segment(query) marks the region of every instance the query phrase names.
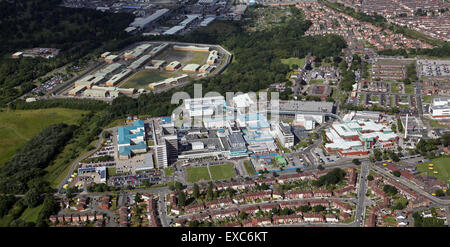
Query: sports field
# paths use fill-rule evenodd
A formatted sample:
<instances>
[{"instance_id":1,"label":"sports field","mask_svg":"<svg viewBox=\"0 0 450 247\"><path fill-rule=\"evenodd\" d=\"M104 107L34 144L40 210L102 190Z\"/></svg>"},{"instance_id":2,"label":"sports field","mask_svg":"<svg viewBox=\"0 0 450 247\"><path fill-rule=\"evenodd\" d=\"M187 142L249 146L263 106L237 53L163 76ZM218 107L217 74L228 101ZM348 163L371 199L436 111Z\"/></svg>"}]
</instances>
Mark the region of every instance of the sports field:
<instances>
[{"instance_id":1,"label":"sports field","mask_svg":"<svg viewBox=\"0 0 450 247\"><path fill-rule=\"evenodd\" d=\"M48 109L26 110L6 111L0 113L0 166L6 163L20 147L21 147L30 139L46 127L52 124L60 123L75 124L77 121L85 111L59 108L52 108Z\"/></svg>"},{"instance_id":2,"label":"sports field","mask_svg":"<svg viewBox=\"0 0 450 247\"><path fill-rule=\"evenodd\" d=\"M187 182L210 181L211 179L214 180L223 180L231 178L235 176L236 176L234 168L232 164L223 164L225 165L221 165L209 166L209 170L211 174L212 178L210 176L208 171L208 167L204 166L203 167L187 168Z\"/></svg>"},{"instance_id":3,"label":"sports field","mask_svg":"<svg viewBox=\"0 0 450 247\"><path fill-rule=\"evenodd\" d=\"M209 181L210 179L208 169L205 165L204 167L201 167L187 168L187 182L191 182L205 181Z\"/></svg>"},{"instance_id":4,"label":"sports field","mask_svg":"<svg viewBox=\"0 0 450 247\"><path fill-rule=\"evenodd\" d=\"M148 84L166 79L167 77L162 76L161 73L153 71L140 71L132 76L124 83L120 85L120 87L129 88L147 88L148 90Z\"/></svg>"},{"instance_id":5,"label":"sports field","mask_svg":"<svg viewBox=\"0 0 450 247\"><path fill-rule=\"evenodd\" d=\"M209 54L208 52L202 52L186 51L182 51L170 49L171 50L167 50L162 54L159 59L164 60L166 60L168 63L173 61L177 61L181 62L184 66L184 64L197 64L202 65L206 63L206 60Z\"/></svg>"},{"instance_id":6,"label":"sports field","mask_svg":"<svg viewBox=\"0 0 450 247\"><path fill-rule=\"evenodd\" d=\"M417 165L417 170L422 172L420 175L426 174L431 177L435 177L440 180L447 183L450 183L449 178L450 180L450 156L445 156L443 157L437 158L432 160L432 161L424 163L421 163ZM429 169L429 164L433 164L433 169ZM437 173L433 172L437 171Z\"/></svg>"},{"instance_id":7,"label":"sports field","mask_svg":"<svg viewBox=\"0 0 450 247\"><path fill-rule=\"evenodd\" d=\"M141 88L145 89L149 89L148 85L151 83L163 80L172 77L176 77L181 75L185 73L180 70L172 72L164 71L161 72L157 71L141 71L137 73L132 76L127 80L124 83L120 84L120 87L127 88L135 88L139 89Z\"/></svg>"},{"instance_id":8,"label":"sports field","mask_svg":"<svg viewBox=\"0 0 450 247\"><path fill-rule=\"evenodd\" d=\"M225 165L221 165L211 166L209 167L211 175L213 180L223 180L231 178L235 176L236 176L236 174L234 168L232 164L223 164Z\"/></svg>"}]
</instances>

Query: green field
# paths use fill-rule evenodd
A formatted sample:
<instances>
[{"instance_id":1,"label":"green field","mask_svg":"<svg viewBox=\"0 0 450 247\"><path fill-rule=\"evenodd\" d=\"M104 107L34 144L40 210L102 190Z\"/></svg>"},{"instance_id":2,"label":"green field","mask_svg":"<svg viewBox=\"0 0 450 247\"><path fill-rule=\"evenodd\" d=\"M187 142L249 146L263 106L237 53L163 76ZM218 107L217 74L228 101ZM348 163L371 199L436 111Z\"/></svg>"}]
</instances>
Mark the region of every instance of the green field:
<instances>
[{"instance_id":1,"label":"green field","mask_svg":"<svg viewBox=\"0 0 450 247\"><path fill-rule=\"evenodd\" d=\"M432 103L432 100L433 96L427 96L429 95L425 96L422 97L423 103Z\"/></svg>"},{"instance_id":2,"label":"green field","mask_svg":"<svg viewBox=\"0 0 450 247\"><path fill-rule=\"evenodd\" d=\"M28 222L36 222L40 211L41 211L44 205L42 204L34 208L27 208L22 214L20 218L20 219L24 220Z\"/></svg>"},{"instance_id":3,"label":"green field","mask_svg":"<svg viewBox=\"0 0 450 247\"><path fill-rule=\"evenodd\" d=\"M233 164L223 164L225 165L221 165L211 166L209 167L211 174L213 180L223 180L231 178L235 176L237 176L236 175Z\"/></svg>"},{"instance_id":4,"label":"green field","mask_svg":"<svg viewBox=\"0 0 450 247\"><path fill-rule=\"evenodd\" d=\"M414 94L414 86L410 84L409 85L405 84L405 93L408 94Z\"/></svg>"},{"instance_id":5,"label":"green field","mask_svg":"<svg viewBox=\"0 0 450 247\"><path fill-rule=\"evenodd\" d=\"M244 164L244 166L246 170L249 175L254 175L255 173L255 171L253 167L249 161L245 161Z\"/></svg>"},{"instance_id":6,"label":"green field","mask_svg":"<svg viewBox=\"0 0 450 247\"><path fill-rule=\"evenodd\" d=\"M431 127L434 128L444 128L442 129L448 128L448 126L439 124L438 121L430 119L428 119L429 122Z\"/></svg>"},{"instance_id":7,"label":"green field","mask_svg":"<svg viewBox=\"0 0 450 247\"><path fill-rule=\"evenodd\" d=\"M398 85L398 83L391 83L391 92L394 93L399 93L399 91L397 87Z\"/></svg>"},{"instance_id":8,"label":"green field","mask_svg":"<svg viewBox=\"0 0 450 247\"><path fill-rule=\"evenodd\" d=\"M63 122L69 124L75 124L77 121L85 111L69 109L55 108L48 109L28 110L19 110L0 113L0 167L11 158L15 152L34 136L38 134L41 130L50 125Z\"/></svg>"},{"instance_id":9,"label":"green field","mask_svg":"<svg viewBox=\"0 0 450 247\"><path fill-rule=\"evenodd\" d=\"M197 182L202 180L207 181L211 180L208 172L208 168L205 166L203 167L201 167L187 168L187 182Z\"/></svg>"},{"instance_id":10,"label":"green field","mask_svg":"<svg viewBox=\"0 0 450 247\"><path fill-rule=\"evenodd\" d=\"M324 81L322 80L311 80L310 79L309 84L324 84Z\"/></svg>"},{"instance_id":11,"label":"green field","mask_svg":"<svg viewBox=\"0 0 450 247\"><path fill-rule=\"evenodd\" d=\"M167 168L165 169L164 170L165 176L167 176L168 177L173 175L174 171L174 169L172 168Z\"/></svg>"},{"instance_id":12,"label":"green field","mask_svg":"<svg viewBox=\"0 0 450 247\"><path fill-rule=\"evenodd\" d=\"M283 59L281 59L281 63L288 65L289 65L290 68L292 68L292 65L297 64L300 68L304 65L305 61L305 58L300 58L302 59L298 58L292 57L291 58Z\"/></svg>"},{"instance_id":13,"label":"green field","mask_svg":"<svg viewBox=\"0 0 450 247\"><path fill-rule=\"evenodd\" d=\"M148 84L154 82L160 81L165 79L168 77L163 77L160 72L148 71L140 71L132 76L122 84L121 83L121 87L128 88L148 88Z\"/></svg>"},{"instance_id":14,"label":"green field","mask_svg":"<svg viewBox=\"0 0 450 247\"><path fill-rule=\"evenodd\" d=\"M162 60L173 61L175 60L181 62L183 65L188 64L197 64L202 65L206 63L206 60L209 54L210 53L204 52L185 51L173 50L169 50L169 51L166 55L162 57Z\"/></svg>"},{"instance_id":15,"label":"green field","mask_svg":"<svg viewBox=\"0 0 450 247\"><path fill-rule=\"evenodd\" d=\"M449 177L450 171L450 156L445 156L438 158L434 159L430 162L423 163L417 164L417 170L423 172L419 175L421 175L425 174L431 177L435 177L440 180L444 182L449 183L450 175ZM429 164L433 164L434 169L432 170L428 170ZM434 174L433 171L438 171L438 174Z\"/></svg>"}]
</instances>

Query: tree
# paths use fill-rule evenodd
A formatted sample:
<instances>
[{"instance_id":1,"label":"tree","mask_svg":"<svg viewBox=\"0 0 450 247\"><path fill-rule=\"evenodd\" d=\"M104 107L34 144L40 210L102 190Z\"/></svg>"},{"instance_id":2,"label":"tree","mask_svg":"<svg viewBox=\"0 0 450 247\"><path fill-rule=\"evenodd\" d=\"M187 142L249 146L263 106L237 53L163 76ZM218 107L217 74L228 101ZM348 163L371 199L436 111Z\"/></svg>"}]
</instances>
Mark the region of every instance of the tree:
<instances>
[{"instance_id":1,"label":"tree","mask_svg":"<svg viewBox=\"0 0 450 247\"><path fill-rule=\"evenodd\" d=\"M318 206L314 206L313 209L314 212L320 212L325 210L325 207L321 205L316 205Z\"/></svg>"},{"instance_id":2,"label":"tree","mask_svg":"<svg viewBox=\"0 0 450 247\"><path fill-rule=\"evenodd\" d=\"M142 198L141 194L140 193L136 193L135 198L134 199L137 204L143 201Z\"/></svg>"},{"instance_id":3,"label":"tree","mask_svg":"<svg viewBox=\"0 0 450 247\"><path fill-rule=\"evenodd\" d=\"M324 170L325 168L321 165L319 165L318 168L320 170Z\"/></svg>"},{"instance_id":4,"label":"tree","mask_svg":"<svg viewBox=\"0 0 450 247\"><path fill-rule=\"evenodd\" d=\"M183 186L183 184L177 181L175 183L175 188L178 190L182 190Z\"/></svg>"},{"instance_id":5,"label":"tree","mask_svg":"<svg viewBox=\"0 0 450 247\"><path fill-rule=\"evenodd\" d=\"M303 171L299 168L296 168L296 171L298 174L302 172Z\"/></svg>"},{"instance_id":6,"label":"tree","mask_svg":"<svg viewBox=\"0 0 450 247\"><path fill-rule=\"evenodd\" d=\"M442 189L439 189L435 190L435 193L437 197L441 197L445 196L445 194Z\"/></svg>"},{"instance_id":7,"label":"tree","mask_svg":"<svg viewBox=\"0 0 450 247\"><path fill-rule=\"evenodd\" d=\"M213 200L214 197L212 196L214 196L213 191L213 186L212 182L209 182L209 183L206 196L207 198L207 200Z\"/></svg>"},{"instance_id":8,"label":"tree","mask_svg":"<svg viewBox=\"0 0 450 247\"><path fill-rule=\"evenodd\" d=\"M193 196L196 200L197 199L200 197L199 187L197 183L195 183L193 187Z\"/></svg>"},{"instance_id":9,"label":"tree","mask_svg":"<svg viewBox=\"0 0 450 247\"><path fill-rule=\"evenodd\" d=\"M24 204L30 208L36 207L41 201L41 197L37 190L34 188L31 189L24 194L23 200Z\"/></svg>"},{"instance_id":10,"label":"tree","mask_svg":"<svg viewBox=\"0 0 450 247\"><path fill-rule=\"evenodd\" d=\"M401 176L401 172L397 170L395 172L394 170L392 174L397 177L400 177Z\"/></svg>"},{"instance_id":11,"label":"tree","mask_svg":"<svg viewBox=\"0 0 450 247\"><path fill-rule=\"evenodd\" d=\"M385 185L383 189L384 192L391 196L392 196L398 193L398 191L396 187L394 186L389 185Z\"/></svg>"},{"instance_id":12,"label":"tree","mask_svg":"<svg viewBox=\"0 0 450 247\"><path fill-rule=\"evenodd\" d=\"M2 217L6 215L13 206L16 201L15 197L11 195L0 195L0 217Z\"/></svg>"},{"instance_id":13,"label":"tree","mask_svg":"<svg viewBox=\"0 0 450 247\"><path fill-rule=\"evenodd\" d=\"M367 177L368 181L373 181L374 177L373 176L369 174Z\"/></svg>"},{"instance_id":14,"label":"tree","mask_svg":"<svg viewBox=\"0 0 450 247\"><path fill-rule=\"evenodd\" d=\"M361 163L359 159L354 159L353 158L352 163L356 165L360 165Z\"/></svg>"},{"instance_id":15,"label":"tree","mask_svg":"<svg viewBox=\"0 0 450 247\"><path fill-rule=\"evenodd\" d=\"M180 207L184 207L186 204L186 196L184 192L183 191L179 191L178 194L178 206Z\"/></svg>"}]
</instances>

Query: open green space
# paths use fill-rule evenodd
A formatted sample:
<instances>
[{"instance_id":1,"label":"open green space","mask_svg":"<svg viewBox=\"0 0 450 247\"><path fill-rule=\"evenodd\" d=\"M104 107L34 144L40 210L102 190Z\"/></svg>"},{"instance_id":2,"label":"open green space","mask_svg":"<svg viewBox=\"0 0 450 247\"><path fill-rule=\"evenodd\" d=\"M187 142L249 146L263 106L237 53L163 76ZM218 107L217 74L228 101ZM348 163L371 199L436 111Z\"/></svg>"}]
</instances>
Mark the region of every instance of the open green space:
<instances>
[{"instance_id":1,"label":"open green space","mask_svg":"<svg viewBox=\"0 0 450 247\"><path fill-rule=\"evenodd\" d=\"M311 80L310 79L309 84L324 84L324 81L322 80Z\"/></svg>"},{"instance_id":2,"label":"open green space","mask_svg":"<svg viewBox=\"0 0 450 247\"><path fill-rule=\"evenodd\" d=\"M417 170L423 172L419 174L421 175L425 174L431 177L434 177L444 182L448 183L450 178L449 176L450 172L450 156L444 156L432 160L432 161L424 163L417 164ZM431 171L429 168L429 164L433 164L433 168ZM435 171L439 172L436 174L433 172Z\"/></svg>"},{"instance_id":3,"label":"open green space","mask_svg":"<svg viewBox=\"0 0 450 247\"><path fill-rule=\"evenodd\" d=\"M174 169L172 168L168 168L164 169L164 173L166 177L167 176L168 177L173 175L174 171Z\"/></svg>"},{"instance_id":4,"label":"open green space","mask_svg":"<svg viewBox=\"0 0 450 247\"><path fill-rule=\"evenodd\" d=\"M223 180L231 178L235 176L237 176L236 175L233 164L223 164L225 165L221 165L209 166L210 172L213 180Z\"/></svg>"},{"instance_id":5,"label":"open green space","mask_svg":"<svg viewBox=\"0 0 450 247\"><path fill-rule=\"evenodd\" d=\"M414 94L414 86L411 84L405 84L405 93L408 94Z\"/></svg>"},{"instance_id":6,"label":"open green space","mask_svg":"<svg viewBox=\"0 0 450 247\"><path fill-rule=\"evenodd\" d=\"M442 129L448 128L448 126L439 124L439 122L435 120L430 119L428 120L429 122L431 127L434 128L444 128Z\"/></svg>"},{"instance_id":7,"label":"open green space","mask_svg":"<svg viewBox=\"0 0 450 247\"><path fill-rule=\"evenodd\" d=\"M208 181L210 180L208 169L205 165L204 167L196 167L188 168L186 169L187 173L187 182L192 182L190 183L201 181L201 180Z\"/></svg>"},{"instance_id":8,"label":"open green space","mask_svg":"<svg viewBox=\"0 0 450 247\"><path fill-rule=\"evenodd\" d=\"M27 208L22 214L20 218L21 219L28 222L36 222L40 211L41 211L44 205L42 204L38 206L33 208Z\"/></svg>"},{"instance_id":9,"label":"open green space","mask_svg":"<svg viewBox=\"0 0 450 247\"><path fill-rule=\"evenodd\" d=\"M244 164L244 166L246 170L249 175L254 175L255 173L255 171L253 167L249 161L245 161Z\"/></svg>"},{"instance_id":10,"label":"open green space","mask_svg":"<svg viewBox=\"0 0 450 247\"><path fill-rule=\"evenodd\" d=\"M392 83L390 84L391 88L391 92L394 93L399 93L398 87L398 83Z\"/></svg>"},{"instance_id":11,"label":"open green space","mask_svg":"<svg viewBox=\"0 0 450 247\"><path fill-rule=\"evenodd\" d=\"M432 103L432 100L433 96L431 96L425 95L427 96L422 96L423 103Z\"/></svg>"},{"instance_id":12,"label":"open green space","mask_svg":"<svg viewBox=\"0 0 450 247\"><path fill-rule=\"evenodd\" d=\"M305 58L300 58L302 59L298 58L292 57L291 58L283 59L281 59L281 63L288 65L289 65L290 68L292 68L292 65L296 64L297 65L301 68L304 64L305 62Z\"/></svg>"},{"instance_id":13,"label":"open green space","mask_svg":"<svg viewBox=\"0 0 450 247\"><path fill-rule=\"evenodd\" d=\"M87 111L58 108L50 108L48 109L26 110L20 110L4 112L0 112L0 166L6 163L20 147L22 147L27 141L46 127L52 124L60 123L75 124L82 114Z\"/></svg>"},{"instance_id":14,"label":"open green space","mask_svg":"<svg viewBox=\"0 0 450 247\"><path fill-rule=\"evenodd\" d=\"M160 72L150 71L141 71L133 75L121 85L121 87L128 88L148 88L148 84L154 82L160 81L166 79L167 77L162 76Z\"/></svg>"},{"instance_id":15,"label":"open green space","mask_svg":"<svg viewBox=\"0 0 450 247\"><path fill-rule=\"evenodd\" d=\"M175 60L180 62L184 65L185 64L197 64L201 65L205 63L209 53L205 52L185 51L173 50L169 50L169 51L163 58L162 56L162 60L167 60L168 63Z\"/></svg>"}]
</instances>

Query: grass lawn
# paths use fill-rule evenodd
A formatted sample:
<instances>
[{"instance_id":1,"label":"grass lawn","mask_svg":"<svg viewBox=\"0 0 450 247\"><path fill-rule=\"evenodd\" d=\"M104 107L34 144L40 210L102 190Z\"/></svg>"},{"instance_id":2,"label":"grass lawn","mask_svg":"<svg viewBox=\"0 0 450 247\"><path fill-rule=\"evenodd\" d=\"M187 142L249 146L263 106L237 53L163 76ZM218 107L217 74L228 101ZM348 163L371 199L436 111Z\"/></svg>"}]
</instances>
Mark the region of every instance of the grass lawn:
<instances>
[{"instance_id":1,"label":"grass lawn","mask_svg":"<svg viewBox=\"0 0 450 247\"><path fill-rule=\"evenodd\" d=\"M398 83L391 83L391 92L394 93L399 93L398 87Z\"/></svg>"},{"instance_id":2,"label":"grass lawn","mask_svg":"<svg viewBox=\"0 0 450 247\"><path fill-rule=\"evenodd\" d=\"M187 181L190 182L197 182L202 180L207 181L211 180L210 179L208 169L205 165L204 167L197 167L187 168Z\"/></svg>"},{"instance_id":3,"label":"grass lawn","mask_svg":"<svg viewBox=\"0 0 450 247\"><path fill-rule=\"evenodd\" d=\"M160 72L150 71L141 71L133 75L121 85L121 87L128 88L148 88L148 84L154 82L160 81L165 79L168 77L163 77Z\"/></svg>"},{"instance_id":4,"label":"grass lawn","mask_svg":"<svg viewBox=\"0 0 450 247\"><path fill-rule=\"evenodd\" d=\"M414 94L414 86L411 84L407 85L406 83L405 85L405 93L408 94Z\"/></svg>"},{"instance_id":5,"label":"grass lawn","mask_svg":"<svg viewBox=\"0 0 450 247\"><path fill-rule=\"evenodd\" d=\"M165 169L164 170L165 176L167 176L168 177L173 175L174 171L174 169L172 168L167 168Z\"/></svg>"},{"instance_id":6,"label":"grass lawn","mask_svg":"<svg viewBox=\"0 0 450 247\"><path fill-rule=\"evenodd\" d=\"M20 219L24 220L28 222L36 222L40 211L41 211L44 205L42 204L34 208L27 208L22 214L20 218Z\"/></svg>"},{"instance_id":7,"label":"grass lawn","mask_svg":"<svg viewBox=\"0 0 450 247\"><path fill-rule=\"evenodd\" d=\"M245 161L244 164L244 166L246 170L249 175L254 175L256 174L254 169L250 162L249 161Z\"/></svg>"},{"instance_id":8,"label":"grass lawn","mask_svg":"<svg viewBox=\"0 0 450 247\"><path fill-rule=\"evenodd\" d=\"M11 158L15 152L34 136L38 134L41 130L50 125L63 122L69 124L75 124L77 121L85 111L59 108L51 108L47 109L27 110L19 110L0 113L0 167Z\"/></svg>"},{"instance_id":9,"label":"grass lawn","mask_svg":"<svg viewBox=\"0 0 450 247\"><path fill-rule=\"evenodd\" d=\"M434 128L440 128L445 129L449 127L445 125L440 125L438 122L438 121L430 119L428 120L429 122L431 127Z\"/></svg>"},{"instance_id":10,"label":"grass lawn","mask_svg":"<svg viewBox=\"0 0 450 247\"><path fill-rule=\"evenodd\" d=\"M281 59L281 63L288 65L289 65L290 68L292 68L292 65L296 64L297 65L301 68L304 64L305 62L305 58L300 58L302 59L298 58L292 57L291 58L283 59Z\"/></svg>"},{"instance_id":11,"label":"grass lawn","mask_svg":"<svg viewBox=\"0 0 450 247\"><path fill-rule=\"evenodd\" d=\"M310 79L309 84L324 84L324 81L322 80L311 80Z\"/></svg>"},{"instance_id":12,"label":"grass lawn","mask_svg":"<svg viewBox=\"0 0 450 247\"><path fill-rule=\"evenodd\" d=\"M436 158L429 162L417 164L417 170L423 172L420 174L426 174L431 177L435 177L440 180L444 182L448 183L450 178L449 176L450 172L450 156L443 156L445 157ZM433 170L429 170L429 164L433 164ZM438 171L438 173L434 175L433 171Z\"/></svg>"},{"instance_id":13,"label":"grass lawn","mask_svg":"<svg viewBox=\"0 0 450 247\"><path fill-rule=\"evenodd\" d=\"M213 180L223 180L231 178L235 176L236 176L235 170L234 169L233 164L225 164L223 165L219 165L211 166L209 167L211 174Z\"/></svg>"},{"instance_id":14,"label":"grass lawn","mask_svg":"<svg viewBox=\"0 0 450 247\"><path fill-rule=\"evenodd\" d=\"M430 96L424 96L422 97L423 103L432 103L432 98L434 97Z\"/></svg>"},{"instance_id":15,"label":"grass lawn","mask_svg":"<svg viewBox=\"0 0 450 247\"><path fill-rule=\"evenodd\" d=\"M1 218L0 219L0 227L8 227L9 223L13 220L13 217L11 215L7 215Z\"/></svg>"},{"instance_id":16,"label":"grass lawn","mask_svg":"<svg viewBox=\"0 0 450 247\"><path fill-rule=\"evenodd\" d=\"M107 168L106 174L107 172L107 177L113 176L117 174L116 169L117 168Z\"/></svg>"}]
</instances>

